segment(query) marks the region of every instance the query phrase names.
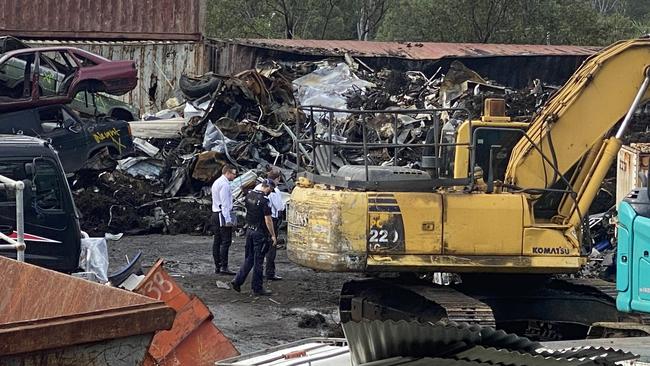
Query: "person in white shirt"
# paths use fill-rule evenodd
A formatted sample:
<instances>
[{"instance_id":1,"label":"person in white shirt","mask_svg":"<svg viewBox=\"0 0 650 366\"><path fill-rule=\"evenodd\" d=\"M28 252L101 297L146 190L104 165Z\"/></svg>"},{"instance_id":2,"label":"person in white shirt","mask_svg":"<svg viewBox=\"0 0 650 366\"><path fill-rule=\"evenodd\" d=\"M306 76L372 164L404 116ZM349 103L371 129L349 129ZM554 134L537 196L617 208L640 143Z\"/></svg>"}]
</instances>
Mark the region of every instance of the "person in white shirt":
<instances>
[{"instance_id":1,"label":"person in white shirt","mask_svg":"<svg viewBox=\"0 0 650 366\"><path fill-rule=\"evenodd\" d=\"M215 267L215 273L219 273L232 275L236 273L228 268L228 262L229 248L232 242L232 229L234 222L232 210L233 206L233 201L230 183L237 176L237 171L234 166L227 164L222 169L222 173L220 177L216 179L211 188L212 200L212 211L211 222L214 233L213 246L212 250Z\"/></svg>"},{"instance_id":2,"label":"person in white shirt","mask_svg":"<svg viewBox=\"0 0 650 366\"><path fill-rule=\"evenodd\" d=\"M271 214L275 233L279 233L279 228L281 217L281 213L285 211L286 207L279 189L277 187L280 181L281 173L277 170L271 170L267 175L267 179L269 179L275 183L274 190L270 193L268 197L271 210ZM282 280L282 278L276 274L275 261L277 249L277 245L271 245L265 256L265 277L269 280L273 281Z\"/></svg>"}]
</instances>

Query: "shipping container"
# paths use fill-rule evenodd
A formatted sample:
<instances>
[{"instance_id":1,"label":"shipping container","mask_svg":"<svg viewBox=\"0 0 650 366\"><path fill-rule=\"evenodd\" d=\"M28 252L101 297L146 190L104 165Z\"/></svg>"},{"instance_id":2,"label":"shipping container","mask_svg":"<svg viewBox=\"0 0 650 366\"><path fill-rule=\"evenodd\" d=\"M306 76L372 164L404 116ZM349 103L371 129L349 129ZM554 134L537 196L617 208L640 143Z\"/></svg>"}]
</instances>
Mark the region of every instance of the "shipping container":
<instances>
[{"instance_id":1,"label":"shipping container","mask_svg":"<svg viewBox=\"0 0 650 366\"><path fill-rule=\"evenodd\" d=\"M125 0L40 0L36 1L14 0L2 0L0 4L0 29L4 34L24 38L53 39L137 40L188 40L199 41L202 34L206 0L147 0L143 1Z\"/></svg>"}]
</instances>

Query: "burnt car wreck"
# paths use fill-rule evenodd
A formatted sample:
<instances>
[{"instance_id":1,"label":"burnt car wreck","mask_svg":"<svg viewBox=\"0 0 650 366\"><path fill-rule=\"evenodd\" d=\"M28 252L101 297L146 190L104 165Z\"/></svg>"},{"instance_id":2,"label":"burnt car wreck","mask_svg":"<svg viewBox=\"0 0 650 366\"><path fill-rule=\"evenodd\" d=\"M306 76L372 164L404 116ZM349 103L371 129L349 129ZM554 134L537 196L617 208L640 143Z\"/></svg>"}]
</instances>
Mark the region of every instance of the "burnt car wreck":
<instances>
[{"instance_id":1,"label":"burnt car wreck","mask_svg":"<svg viewBox=\"0 0 650 366\"><path fill-rule=\"evenodd\" d=\"M133 61L112 61L86 51L71 47L53 47L31 48L26 44L12 37L3 37L0 46L4 52L0 58L0 133L28 135L48 140L57 151L63 164L66 174L70 175L82 169L102 169L115 168L117 160L131 155L134 150L128 123L97 115L88 117L90 107L89 96L95 102L95 93L100 92L116 95L125 94L137 85L137 72ZM66 105L68 103L84 114L85 118ZM106 105L108 97L100 95L99 100ZM107 107L107 112L112 114L115 107Z\"/></svg>"}]
</instances>

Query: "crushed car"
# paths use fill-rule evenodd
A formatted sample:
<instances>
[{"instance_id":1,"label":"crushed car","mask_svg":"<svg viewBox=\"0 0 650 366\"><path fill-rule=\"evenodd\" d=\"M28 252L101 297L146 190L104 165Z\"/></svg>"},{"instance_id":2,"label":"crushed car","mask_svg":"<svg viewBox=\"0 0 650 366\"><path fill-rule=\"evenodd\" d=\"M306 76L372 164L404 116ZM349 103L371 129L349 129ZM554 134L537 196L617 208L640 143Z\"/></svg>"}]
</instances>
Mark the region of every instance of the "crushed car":
<instances>
[{"instance_id":1,"label":"crushed car","mask_svg":"<svg viewBox=\"0 0 650 366\"><path fill-rule=\"evenodd\" d=\"M131 155L134 151L133 140L128 122L106 118L82 119L67 106L58 104L4 113L0 113L0 133L33 136L48 140L57 151L62 162L66 174L71 174L82 169L107 169L115 166L117 160Z\"/></svg>"},{"instance_id":2,"label":"crushed car","mask_svg":"<svg viewBox=\"0 0 650 366\"><path fill-rule=\"evenodd\" d=\"M101 93L91 93L87 91L80 91L68 105L69 107L78 112L83 117L89 118L93 117L109 117L115 119L126 121L135 121L140 119L140 110L129 104Z\"/></svg>"},{"instance_id":3,"label":"crushed car","mask_svg":"<svg viewBox=\"0 0 650 366\"><path fill-rule=\"evenodd\" d=\"M5 111L54 104L65 104L71 102L79 91L88 91L92 93L103 92L114 95L123 95L137 86L137 72L134 61L128 60L119 60L113 61L86 51L72 47L45 47L20 49L6 52L0 57L0 111Z\"/></svg>"},{"instance_id":4,"label":"crushed car","mask_svg":"<svg viewBox=\"0 0 650 366\"><path fill-rule=\"evenodd\" d=\"M80 113L81 117L90 117L105 116L126 121L134 121L140 118L140 110L129 104L117 99L101 93L91 93L85 90L78 92L69 104L72 109ZM15 50L30 48L28 44L12 36L0 36L0 54Z\"/></svg>"}]
</instances>

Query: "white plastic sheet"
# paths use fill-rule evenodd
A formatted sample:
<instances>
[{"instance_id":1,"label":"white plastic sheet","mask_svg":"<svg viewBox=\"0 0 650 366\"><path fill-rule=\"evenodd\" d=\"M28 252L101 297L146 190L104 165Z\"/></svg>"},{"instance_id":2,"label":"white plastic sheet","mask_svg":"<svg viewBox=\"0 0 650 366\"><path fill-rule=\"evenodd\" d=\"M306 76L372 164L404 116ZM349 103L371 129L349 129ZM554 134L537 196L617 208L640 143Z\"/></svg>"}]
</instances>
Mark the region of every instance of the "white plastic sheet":
<instances>
[{"instance_id":1,"label":"white plastic sheet","mask_svg":"<svg viewBox=\"0 0 650 366\"><path fill-rule=\"evenodd\" d=\"M237 143L237 142L226 137L223 134L214 124L209 122L207 125L202 145L204 150L209 151L215 151L223 154L226 152L224 148L224 143L233 145Z\"/></svg>"},{"instance_id":2,"label":"white plastic sheet","mask_svg":"<svg viewBox=\"0 0 650 366\"><path fill-rule=\"evenodd\" d=\"M202 117L205 113L209 106L211 101L207 100L195 106L192 102L187 102L184 109L184 118L186 123L193 117L198 116Z\"/></svg>"},{"instance_id":3,"label":"white plastic sheet","mask_svg":"<svg viewBox=\"0 0 650 366\"><path fill-rule=\"evenodd\" d=\"M323 63L313 72L297 79L293 81L294 88L297 89L296 94L298 100L301 106L307 106L311 105L342 109L346 109L347 105L346 98L342 95L346 92L354 88L366 89L376 86L372 83L358 78L345 63L339 63L335 65L328 63ZM336 116L341 117L345 115L341 113Z\"/></svg>"},{"instance_id":4,"label":"white plastic sheet","mask_svg":"<svg viewBox=\"0 0 650 366\"><path fill-rule=\"evenodd\" d=\"M102 283L108 282L108 270L109 264L107 248L107 243L105 238L81 238L81 248L79 261L79 265L84 271L94 273L98 280Z\"/></svg>"},{"instance_id":5,"label":"white plastic sheet","mask_svg":"<svg viewBox=\"0 0 650 366\"><path fill-rule=\"evenodd\" d=\"M117 169L126 172L126 173L135 177L141 176L147 179L155 179L159 177L162 172L163 167L163 163L161 160L147 157L130 157L118 161Z\"/></svg>"}]
</instances>

